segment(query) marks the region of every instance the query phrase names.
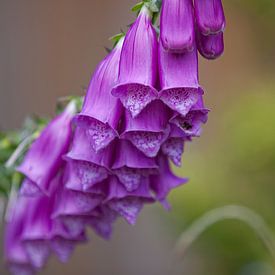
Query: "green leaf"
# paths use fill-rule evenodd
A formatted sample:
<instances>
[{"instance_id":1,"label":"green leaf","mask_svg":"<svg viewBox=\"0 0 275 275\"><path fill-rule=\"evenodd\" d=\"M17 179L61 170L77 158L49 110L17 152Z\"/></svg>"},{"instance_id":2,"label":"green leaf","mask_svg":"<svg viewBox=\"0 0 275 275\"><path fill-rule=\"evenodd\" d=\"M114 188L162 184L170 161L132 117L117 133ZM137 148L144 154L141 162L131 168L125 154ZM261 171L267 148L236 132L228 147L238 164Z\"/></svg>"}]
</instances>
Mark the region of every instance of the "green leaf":
<instances>
[{"instance_id":1,"label":"green leaf","mask_svg":"<svg viewBox=\"0 0 275 275\"><path fill-rule=\"evenodd\" d=\"M134 7L133 6L131 10L134 12L135 12L139 13L143 6L145 1L144 1L137 3Z\"/></svg>"}]
</instances>

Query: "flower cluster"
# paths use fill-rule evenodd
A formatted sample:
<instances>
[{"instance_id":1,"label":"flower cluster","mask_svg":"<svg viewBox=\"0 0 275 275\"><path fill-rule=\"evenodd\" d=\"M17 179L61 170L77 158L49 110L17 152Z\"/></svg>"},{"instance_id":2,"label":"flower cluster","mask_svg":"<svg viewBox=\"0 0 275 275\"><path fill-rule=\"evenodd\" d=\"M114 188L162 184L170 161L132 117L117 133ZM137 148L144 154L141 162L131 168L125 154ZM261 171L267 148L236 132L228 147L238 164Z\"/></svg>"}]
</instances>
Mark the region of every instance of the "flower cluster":
<instances>
[{"instance_id":1,"label":"flower cluster","mask_svg":"<svg viewBox=\"0 0 275 275\"><path fill-rule=\"evenodd\" d=\"M96 69L89 86L81 112L76 115L72 102L63 113L50 123L30 148L18 170L25 176L18 199L11 212L6 228L5 247L6 259L13 274L31 274L43 267L50 253L54 252L61 261L66 261L76 244L86 240L85 230L88 226L102 237L108 239L111 235L113 224L118 217L122 217L130 224L134 224L142 208L146 204L158 201L168 210L169 206L167 199L169 192L187 181L174 175L170 167L170 161L180 167L185 143L200 135L202 123L206 123L208 112L203 103L203 90L199 84L198 75L198 51L207 58L217 57L223 51L222 34L224 27L224 16L220 0L195 0L195 6L191 0L163 0L159 39L151 18L151 13L147 6L143 6L136 20L125 36L120 39L114 48Z\"/></svg>"}]
</instances>

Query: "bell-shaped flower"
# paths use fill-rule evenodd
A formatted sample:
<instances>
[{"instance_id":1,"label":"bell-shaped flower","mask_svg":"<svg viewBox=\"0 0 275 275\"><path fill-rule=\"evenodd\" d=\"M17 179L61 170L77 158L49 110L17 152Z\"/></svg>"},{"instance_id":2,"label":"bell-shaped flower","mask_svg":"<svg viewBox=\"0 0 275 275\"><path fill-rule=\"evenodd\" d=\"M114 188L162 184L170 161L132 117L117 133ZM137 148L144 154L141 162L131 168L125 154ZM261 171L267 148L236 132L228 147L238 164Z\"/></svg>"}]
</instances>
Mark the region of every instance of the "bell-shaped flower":
<instances>
[{"instance_id":1,"label":"bell-shaped flower","mask_svg":"<svg viewBox=\"0 0 275 275\"><path fill-rule=\"evenodd\" d=\"M23 184L23 188L20 192L28 195L39 193L41 190L44 194L48 194L50 187L51 180L55 177L58 171L63 164L64 163L62 157L68 150L71 140L72 133L71 126L71 121L76 111L75 103L71 102L63 112L52 121L49 124L31 146L22 163L17 170L26 176L26 180Z\"/></svg>"},{"instance_id":2,"label":"bell-shaped flower","mask_svg":"<svg viewBox=\"0 0 275 275\"><path fill-rule=\"evenodd\" d=\"M164 49L170 52L174 52L181 53L187 51L193 51L195 43L195 35L194 18L193 5L192 0L163 0L162 5L160 23L160 40Z\"/></svg>"},{"instance_id":3,"label":"bell-shaped flower","mask_svg":"<svg viewBox=\"0 0 275 275\"><path fill-rule=\"evenodd\" d=\"M198 49L201 55L206 58L209 59L215 59L219 57L223 54L224 50L224 43L223 32L217 33L219 34L214 34L208 35L206 36L197 32L197 43Z\"/></svg>"},{"instance_id":4,"label":"bell-shaped flower","mask_svg":"<svg viewBox=\"0 0 275 275\"><path fill-rule=\"evenodd\" d=\"M189 180L187 179L178 177L173 174L169 166L169 163L165 155L159 154L158 158L158 162L160 169L159 168L160 173L158 175L150 176L150 185L156 196L156 198L166 209L170 208L169 204L167 201L167 196L169 195L170 191L179 186L187 182Z\"/></svg>"},{"instance_id":5,"label":"bell-shaped flower","mask_svg":"<svg viewBox=\"0 0 275 275\"><path fill-rule=\"evenodd\" d=\"M157 164L153 158L146 157L145 155L133 146L129 141L125 140L120 140L117 145L116 156L115 161L112 167L113 172L119 179L121 183L125 186L126 190L130 192L136 190L143 181L145 177L149 176L151 174L155 174L158 168Z\"/></svg>"},{"instance_id":6,"label":"bell-shaped flower","mask_svg":"<svg viewBox=\"0 0 275 275\"><path fill-rule=\"evenodd\" d=\"M117 82L120 56L123 42L122 38L111 52L98 66L91 80L84 103L82 110L79 115L76 116L76 121L77 125L84 128L90 140L91 147L96 151L106 147L118 134L117 132L119 123L123 109L122 105L118 99L111 95L111 91L113 87Z\"/></svg>"},{"instance_id":7,"label":"bell-shaped flower","mask_svg":"<svg viewBox=\"0 0 275 275\"><path fill-rule=\"evenodd\" d=\"M109 207L115 211L120 215L125 218L128 223L132 224L132 225L136 223L136 220L145 202L146 203L150 203L155 202L151 194L149 187L149 178L144 178L142 182L139 186L135 191L129 192L125 189L124 185L122 185L116 177L111 177L109 184L109 193L107 198L105 201Z\"/></svg>"},{"instance_id":8,"label":"bell-shaped flower","mask_svg":"<svg viewBox=\"0 0 275 275\"><path fill-rule=\"evenodd\" d=\"M187 115L183 116L181 114L175 113L175 114L170 121L170 122L178 127L184 134L186 138L186 139L200 136L202 128L202 124L206 123L208 119L208 116L209 110L205 108L202 97L201 95L196 105L194 105Z\"/></svg>"},{"instance_id":9,"label":"bell-shaped flower","mask_svg":"<svg viewBox=\"0 0 275 275\"><path fill-rule=\"evenodd\" d=\"M151 21L151 16L149 10L144 6L135 22L128 31L126 35L121 54L119 69L118 85L113 89L112 94L117 97L119 97L125 108L129 110L134 118L151 102L151 101L157 97L157 92L155 88L157 80L157 35Z\"/></svg>"},{"instance_id":10,"label":"bell-shaped flower","mask_svg":"<svg viewBox=\"0 0 275 275\"><path fill-rule=\"evenodd\" d=\"M223 31L225 27L225 18L222 4L222 0L194 0L194 5L196 21L198 29L201 34L207 35L212 34L216 34Z\"/></svg>"},{"instance_id":11,"label":"bell-shaped flower","mask_svg":"<svg viewBox=\"0 0 275 275\"><path fill-rule=\"evenodd\" d=\"M113 224L116 220L118 216L117 212L116 212L106 205L102 205L98 206L91 214L88 218L87 223L87 225L91 226L94 231L100 236L105 239L110 239L112 232Z\"/></svg>"},{"instance_id":12,"label":"bell-shaped flower","mask_svg":"<svg viewBox=\"0 0 275 275\"><path fill-rule=\"evenodd\" d=\"M169 108L166 106L159 100L155 100L147 106L139 116L135 118L132 117L129 111L125 111L125 122L124 131L121 137L129 140L133 145L147 156L150 157L155 157L157 154L162 144L167 138L169 134L170 127L169 126L169 120L171 116Z\"/></svg>"},{"instance_id":13,"label":"bell-shaped flower","mask_svg":"<svg viewBox=\"0 0 275 275\"><path fill-rule=\"evenodd\" d=\"M66 182L66 187L75 190L79 190L78 186L82 185L82 190L86 191L90 188L97 183L102 181L107 178L110 172L109 166L111 167L113 156L113 143L96 153L91 150L89 140L86 133L84 129L78 127L75 132L73 143L72 147L70 151L66 156L67 161L69 166L67 172L70 174Z\"/></svg>"},{"instance_id":14,"label":"bell-shaped flower","mask_svg":"<svg viewBox=\"0 0 275 275\"><path fill-rule=\"evenodd\" d=\"M9 214L10 218L6 224L5 229L4 244L4 248L5 260L12 275L22 274L31 275L35 273L35 270L31 263L22 240L22 236L26 220L28 206L28 202L27 198L19 197L13 207L9 209Z\"/></svg>"},{"instance_id":15,"label":"bell-shaped flower","mask_svg":"<svg viewBox=\"0 0 275 275\"><path fill-rule=\"evenodd\" d=\"M187 139L188 139L186 135L180 128L173 124L171 124L170 129L170 133L169 137L162 145L161 150L162 148L162 153L168 156L168 157L176 166L180 167L181 163L182 155L184 151L184 144Z\"/></svg>"},{"instance_id":16,"label":"bell-shaped flower","mask_svg":"<svg viewBox=\"0 0 275 275\"><path fill-rule=\"evenodd\" d=\"M172 53L165 51L161 45L159 47L159 73L161 90L160 95L160 99L173 110L176 111L184 116L188 113L191 108L195 105L199 98L201 91L198 80L198 56L196 48L192 52L188 52L180 54Z\"/></svg>"}]
</instances>

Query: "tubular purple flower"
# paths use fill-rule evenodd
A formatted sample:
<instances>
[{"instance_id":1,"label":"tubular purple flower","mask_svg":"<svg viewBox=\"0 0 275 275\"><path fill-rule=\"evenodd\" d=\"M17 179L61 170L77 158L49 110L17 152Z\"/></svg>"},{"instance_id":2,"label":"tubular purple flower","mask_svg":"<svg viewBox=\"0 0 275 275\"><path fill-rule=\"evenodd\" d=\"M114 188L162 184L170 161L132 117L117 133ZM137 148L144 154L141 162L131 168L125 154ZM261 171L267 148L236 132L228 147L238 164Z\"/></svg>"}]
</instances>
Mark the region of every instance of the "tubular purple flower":
<instances>
[{"instance_id":1,"label":"tubular purple flower","mask_svg":"<svg viewBox=\"0 0 275 275\"><path fill-rule=\"evenodd\" d=\"M194 5L196 21L199 32L204 35L215 34L216 34L223 31L225 27L225 18L223 9L222 2L221 0L194 0Z\"/></svg>"},{"instance_id":2,"label":"tubular purple flower","mask_svg":"<svg viewBox=\"0 0 275 275\"><path fill-rule=\"evenodd\" d=\"M72 134L71 125L71 121L76 111L75 103L71 102L64 111L64 112L55 118L42 132L32 145L26 155L21 165L16 169L20 172L25 175L27 179L24 183L23 191L27 194L37 194L39 190L46 194L49 192L51 180L54 178L60 168L63 164L62 156L67 152L70 144Z\"/></svg>"},{"instance_id":3,"label":"tubular purple flower","mask_svg":"<svg viewBox=\"0 0 275 275\"><path fill-rule=\"evenodd\" d=\"M179 115L181 114L175 113L175 114L170 121L172 125L173 124L176 125L183 133L185 135L185 139L189 139L193 137L197 137L200 136L201 132L201 128L202 124L206 123L208 119L208 116L209 110L205 108L202 97L201 95L196 105L195 104L186 116Z\"/></svg>"},{"instance_id":4,"label":"tubular purple flower","mask_svg":"<svg viewBox=\"0 0 275 275\"><path fill-rule=\"evenodd\" d=\"M206 36L197 32L197 41L198 49L201 55L206 58L209 59L215 59L219 57L223 54L224 50L224 42L223 33L214 34Z\"/></svg>"},{"instance_id":5,"label":"tubular purple flower","mask_svg":"<svg viewBox=\"0 0 275 275\"><path fill-rule=\"evenodd\" d=\"M105 239L110 239L112 232L113 223L114 223L118 216L118 215L115 211L111 209L106 205L101 205L95 209L87 221L87 224L90 225L97 234Z\"/></svg>"},{"instance_id":6,"label":"tubular purple flower","mask_svg":"<svg viewBox=\"0 0 275 275\"><path fill-rule=\"evenodd\" d=\"M102 181L107 178L110 172L109 166L111 167L113 156L113 143L96 153L90 149L89 140L84 129L78 127L75 132L73 143L72 147L70 151L66 156L67 161L69 166L67 170L70 175L67 180L66 185L67 188L73 189L77 190L79 185L82 185L82 190L86 191L90 188L97 183Z\"/></svg>"},{"instance_id":7,"label":"tubular purple flower","mask_svg":"<svg viewBox=\"0 0 275 275\"><path fill-rule=\"evenodd\" d=\"M156 198L166 209L170 208L169 204L167 201L167 197L171 190L181 185L186 183L189 179L181 178L180 178L174 175L170 169L168 160L167 159L164 155L160 154L158 157L158 163L160 168L160 172L158 175L150 176L150 182L152 190L155 192Z\"/></svg>"},{"instance_id":8,"label":"tubular purple flower","mask_svg":"<svg viewBox=\"0 0 275 275\"><path fill-rule=\"evenodd\" d=\"M154 159L146 157L143 153L136 149L129 141L125 140L120 140L117 145L116 159L112 167L114 174L118 177L120 181L125 187L127 191L131 192L137 189L144 179L146 177L151 174L155 174L158 168Z\"/></svg>"},{"instance_id":9,"label":"tubular purple flower","mask_svg":"<svg viewBox=\"0 0 275 275\"><path fill-rule=\"evenodd\" d=\"M161 145L167 138L169 134L170 127L169 126L169 119L171 116L169 108L160 101L159 100L155 100L147 106L139 116L135 118L132 118L129 111L125 111L125 129L121 137L127 139L132 142L133 145L147 156L150 157L155 157L160 149Z\"/></svg>"},{"instance_id":10,"label":"tubular purple flower","mask_svg":"<svg viewBox=\"0 0 275 275\"><path fill-rule=\"evenodd\" d=\"M109 184L109 193L107 198L105 201L109 207L115 211L120 215L125 218L128 223L134 225L139 213L143 207L144 203L150 203L154 201L154 200L150 192L149 186L149 182L148 178L143 180L142 184L140 184L138 188L133 192L128 192L122 184L118 180L116 177L111 177Z\"/></svg>"},{"instance_id":11,"label":"tubular purple flower","mask_svg":"<svg viewBox=\"0 0 275 275\"><path fill-rule=\"evenodd\" d=\"M12 211L9 213L11 218L7 223L5 227L4 250L5 256L5 260L12 274L16 275L19 274L25 274L30 275L34 273L34 269L31 263L27 254L24 246L22 242L22 236L24 228L26 221L25 219L28 202L26 198L18 198L16 204L16 208L14 204L14 208L9 210Z\"/></svg>"},{"instance_id":12,"label":"tubular purple flower","mask_svg":"<svg viewBox=\"0 0 275 275\"><path fill-rule=\"evenodd\" d=\"M189 111L197 102L201 94L201 90L198 81L198 56L196 48L191 52L187 52L183 54L170 53L164 50L160 44L159 49L159 73L161 89L160 95L160 99L173 110L174 110L185 116Z\"/></svg>"},{"instance_id":13,"label":"tubular purple flower","mask_svg":"<svg viewBox=\"0 0 275 275\"><path fill-rule=\"evenodd\" d=\"M119 100L111 95L111 91L113 87L117 82L120 56L123 39L121 39L109 55L100 63L95 72L90 83L81 113L75 117L77 125L82 127L86 130L87 134L90 138L91 147L96 151L106 147L118 134L117 129L123 109L123 107Z\"/></svg>"},{"instance_id":14,"label":"tubular purple flower","mask_svg":"<svg viewBox=\"0 0 275 275\"><path fill-rule=\"evenodd\" d=\"M163 143L161 149L162 149L162 153L168 156L171 161L177 166L180 168L181 164L182 155L184 151L184 142L189 139L186 135L180 128L173 124L172 123L170 127L171 129L170 134L168 139Z\"/></svg>"},{"instance_id":15,"label":"tubular purple flower","mask_svg":"<svg viewBox=\"0 0 275 275\"><path fill-rule=\"evenodd\" d=\"M193 51L195 43L195 33L194 18L193 5L192 0L163 0L162 5L160 23L160 40L164 49L170 52L182 53L186 51Z\"/></svg>"},{"instance_id":16,"label":"tubular purple flower","mask_svg":"<svg viewBox=\"0 0 275 275\"><path fill-rule=\"evenodd\" d=\"M150 11L144 6L135 22L128 31L126 35L121 54L119 69L118 85L112 90L112 94L117 97L119 97L125 108L129 110L134 118L142 111L142 109L158 96L155 88L157 80L157 36L154 28L152 25Z\"/></svg>"}]
</instances>

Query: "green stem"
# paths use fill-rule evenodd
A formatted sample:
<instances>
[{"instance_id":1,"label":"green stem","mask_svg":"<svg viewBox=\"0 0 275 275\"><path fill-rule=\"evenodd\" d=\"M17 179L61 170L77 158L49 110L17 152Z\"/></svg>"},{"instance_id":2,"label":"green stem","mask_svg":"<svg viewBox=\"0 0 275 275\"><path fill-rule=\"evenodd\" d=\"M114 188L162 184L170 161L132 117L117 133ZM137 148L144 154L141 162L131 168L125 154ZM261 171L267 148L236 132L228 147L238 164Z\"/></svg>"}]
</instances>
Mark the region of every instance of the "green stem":
<instances>
[{"instance_id":1,"label":"green stem","mask_svg":"<svg viewBox=\"0 0 275 275\"><path fill-rule=\"evenodd\" d=\"M254 230L263 243L275 262L275 240L274 235L272 231L268 226L262 217L250 209L242 206L232 205L227 206L215 209L208 212L194 222L188 229L183 232L178 241L175 248L176 255L182 256L186 253L192 244L199 238L201 234L205 231L211 226L220 221L228 219L236 219L241 221L245 223Z\"/></svg>"}]
</instances>

